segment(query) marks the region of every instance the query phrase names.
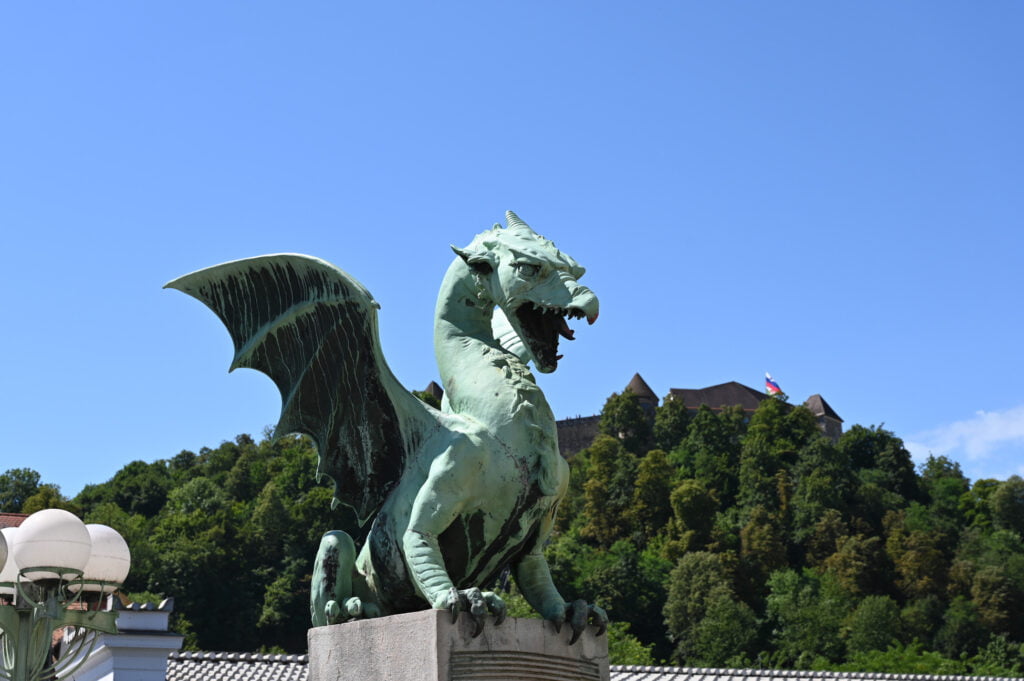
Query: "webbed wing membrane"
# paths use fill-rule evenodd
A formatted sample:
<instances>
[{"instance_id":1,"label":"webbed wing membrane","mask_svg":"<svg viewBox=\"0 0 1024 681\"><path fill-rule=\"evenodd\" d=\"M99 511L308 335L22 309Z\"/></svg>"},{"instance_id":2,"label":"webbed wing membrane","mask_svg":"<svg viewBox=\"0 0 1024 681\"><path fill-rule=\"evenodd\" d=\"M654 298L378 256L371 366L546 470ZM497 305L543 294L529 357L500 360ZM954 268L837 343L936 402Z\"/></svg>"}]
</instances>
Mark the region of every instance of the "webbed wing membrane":
<instances>
[{"instance_id":1,"label":"webbed wing membrane","mask_svg":"<svg viewBox=\"0 0 1024 681\"><path fill-rule=\"evenodd\" d=\"M207 305L227 327L236 349L231 368L246 367L266 373L280 389L283 405L275 434L302 433L313 438L319 453L318 474L334 479L336 499L355 508L361 523L372 515L401 476L407 459L418 443L437 423L430 411L396 381L381 354L377 322L378 304L360 283L326 261L304 255L280 254L233 261L185 275L165 285L191 295Z\"/></svg>"}]
</instances>

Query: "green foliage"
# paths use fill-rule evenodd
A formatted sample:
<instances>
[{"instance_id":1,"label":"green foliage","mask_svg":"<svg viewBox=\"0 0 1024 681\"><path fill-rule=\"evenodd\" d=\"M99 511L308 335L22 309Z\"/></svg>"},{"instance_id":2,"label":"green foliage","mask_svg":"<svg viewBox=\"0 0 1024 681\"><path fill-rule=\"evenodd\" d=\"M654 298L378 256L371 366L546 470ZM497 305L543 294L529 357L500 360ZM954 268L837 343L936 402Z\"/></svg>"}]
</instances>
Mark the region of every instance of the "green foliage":
<instances>
[{"instance_id":1,"label":"green foliage","mask_svg":"<svg viewBox=\"0 0 1024 681\"><path fill-rule=\"evenodd\" d=\"M599 425L599 432L620 441L625 450L635 455L644 455L653 444L653 425L640 403L638 397L629 389L620 394L616 393L609 397L602 410Z\"/></svg>"},{"instance_id":2,"label":"green foliage","mask_svg":"<svg viewBox=\"0 0 1024 681\"><path fill-rule=\"evenodd\" d=\"M607 629L609 656L609 663L615 665L641 665L648 666L656 664L651 644L646 645L630 633L628 624L624 622L612 622Z\"/></svg>"},{"instance_id":3,"label":"green foliage","mask_svg":"<svg viewBox=\"0 0 1024 681\"><path fill-rule=\"evenodd\" d=\"M581 535L604 547L609 547L620 539L629 537L633 531L629 521L629 511L633 503L637 464L635 455L628 451L617 439L607 436L599 436L587 450L589 477L583 484L585 501L584 514L588 521L581 529Z\"/></svg>"},{"instance_id":4,"label":"green foliage","mask_svg":"<svg viewBox=\"0 0 1024 681\"><path fill-rule=\"evenodd\" d=\"M841 635L844 621L851 611L851 601L833 577L827 574L821 575L810 569L799 572L787 568L772 574L768 581L769 593L766 613L773 626L774 660L778 665L807 668L819 657L835 662L843 658L845 647Z\"/></svg>"},{"instance_id":5,"label":"green foliage","mask_svg":"<svg viewBox=\"0 0 1024 681\"><path fill-rule=\"evenodd\" d=\"M684 665L701 654L699 625L708 614L713 601L733 597L731 581L726 564L719 555L708 552L687 552L679 561L670 574L668 593L663 612L669 635L674 645L672 657L675 662Z\"/></svg>"},{"instance_id":6,"label":"green foliage","mask_svg":"<svg viewBox=\"0 0 1024 681\"><path fill-rule=\"evenodd\" d=\"M882 651L899 642L902 626L899 606L893 599L887 596L872 595L864 598L849 617L846 624L848 631L846 643L849 656L876 651Z\"/></svg>"},{"instance_id":7,"label":"green foliage","mask_svg":"<svg viewBox=\"0 0 1024 681\"><path fill-rule=\"evenodd\" d=\"M429 392L412 390L411 393L416 397L428 405L436 409L441 409L441 403L439 399Z\"/></svg>"},{"instance_id":8,"label":"green foliage","mask_svg":"<svg viewBox=\"0 0 1024 681\"><path fill-rule=\"evenodd\" d=\"M906 645L894 645L883 651L869 651L852 655L844 664L823 664L815 665L815 669L828 669L838 671L901 674L961 675L967 672L966 666L962 661L946 658L939 652L923 650L920 643L916 642Z\"/></svg>"},{"instance_id":9,"label":"green foliage","mask_svg":"<svg viewBox=\"0 0 1024 681\"><path fill-rule=\"evenodd\" d=\"M66 510L75 513L80 513L79 507L61 494L59 486L51 484L40 484L35 493L27 498L22 505L21 512L28 514L34 513L40 510L55 508Z\"/></svg>"},{"instance_id":10,"label":"green foliage","mask_svg":"<svg viewBox=\"0 0 1024 681\"><path fill-rule=\"evenodd\" d=\"M989 507L993 523L996 528L1008 530L1019 534L1024 534L1024 478L1014 475L998 485L989 498Z\"/></svg>"},{"instance_id":11,"label":"green foliage","mask_svg":"<svg viewBox=\"0 0 1024 681\"><path fill-rule=\"evenodd\" d=\"M667 452L676 449L688 435L690 416L683 402L667 396L655 410L655 416L653 428L654 446Z\"/></svg>"},{"instance_id":12,"label":"green foliage","mask_svg":"<svg viewBox=\"0 0 1024 681\"><path fill-rule=\"evenodd\" d=\"M836 444L822 436L807 409L767 399L753 415L734 407L687 412L680 402L665 401L650 418L631 392L610 397L601 421L604 434L572 458L569 492L561 504L555 534L545 551L556 583L567 600L582 598L608 608L613 621L608 633L613 664L652 664L664 659L687 665L796 667L900 673L1021 675L1024 664L1024 480L967 480L955 461L933 456L915 470L900 438L879 427L852 426ZM11 469L0 476L0 512L62 505L121 532L131 547L134 564L124 591L145 599L176 598L173 626L186 636L186 649L304 652L312 559L323 532L342 528L360 543L366 531L344 505L331 511L332 490L315 482L316 454L308 439L293 436L274 442L266 432L260 441L245 435L198 452L182 451L163 461L130 463L107 482L88 486L71 502L30 469ZM513 616L536 615L514 590L505 599Z\"/></svg>"},{"instance_id":13,"label":"green foliage","mask_svg":"<svg viewBox=\"0 0 1024 681\"><path fill-rule=\"evenodd\" d=\"M641 537L653 537L666 527L673 513L670 501L674 471L662 449L650 450L639 462L633 492L632 504L629 510L629 515L635 532L640 533Z\"/></svg>"},{"instance_id":14,"label":"green foliage","mask_svg":"<svg viewBox=\"0 0 1024 681\"><path fill-rule=\"evenodd\" d=\"M38 492L40 480L40 475L37 471L27 468L19 468L15 469L9 469L0 475L0 512L6 512L15 513L22 512L22 506L27 499Z\"/></svg>"}]
</instances>

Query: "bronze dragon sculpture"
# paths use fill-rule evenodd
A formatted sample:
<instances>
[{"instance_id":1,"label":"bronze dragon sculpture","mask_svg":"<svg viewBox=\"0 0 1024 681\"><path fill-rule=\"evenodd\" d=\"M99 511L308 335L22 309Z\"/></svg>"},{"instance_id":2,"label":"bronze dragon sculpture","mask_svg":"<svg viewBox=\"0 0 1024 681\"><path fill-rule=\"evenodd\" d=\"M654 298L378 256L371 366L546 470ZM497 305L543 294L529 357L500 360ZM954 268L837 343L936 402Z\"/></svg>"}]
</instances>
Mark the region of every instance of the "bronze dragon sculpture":
<instances>
[{"instance_id":1,"label":"bronze dragon sculpture","mask_svg":"<svg viewBox=\"0 0 1024 681\"><path fill-rule=\"evenodd\" d=\"M590 621L603 632L608 619L602 609L582 601L567 603L555 587L542 552L568 484L568 466L559 453L554 415L526 363L545 374L557 369L559 338L574 339L566 318L597 320L598 299L578 282L585 269L509 211L506 228L497 225L474 238L466 248L453 248L457 255L444 277L436 307L434 346L445 392L441 411L427 406L399 385L383 358L378 336L376 302L359 282L325 261L302 255L270 255L225 263L186 275L167 284L204 302L223 320L236 346L232 366L259 369L276 383L284 401L276 434L303 433L313 438L319 454L318 474L333 479L335 501L352 506L363 523L372 518L372 526L359 553L348 533L333 531L323 537L314 568L311 610L314 625L432 608L470 612L479 634L488 611L500 622L507 609L498 595L480 588L493 583L507 566L528 603L558 628L569 620L575 641Z\"/></svg>"}]
</instances>

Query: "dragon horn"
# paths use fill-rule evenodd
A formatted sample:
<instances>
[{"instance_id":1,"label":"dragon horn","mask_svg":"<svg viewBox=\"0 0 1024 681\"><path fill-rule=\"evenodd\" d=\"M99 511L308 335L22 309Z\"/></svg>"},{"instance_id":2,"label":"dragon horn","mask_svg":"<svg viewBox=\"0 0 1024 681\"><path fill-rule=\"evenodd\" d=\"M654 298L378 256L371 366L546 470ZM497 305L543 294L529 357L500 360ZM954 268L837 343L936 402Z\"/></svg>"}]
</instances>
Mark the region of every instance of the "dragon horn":
<instances>
[{"instance_id":1,"label":"dragon horn","mask_svg":"<svg viewBox=\"0 0 1024 681\"><path fill-rule=\"evenodd\" d=\"M510 210L506 212L507 229L525 229L532 233L534 231L513 212L513 211Z\"/></svg>"}]
</instances>

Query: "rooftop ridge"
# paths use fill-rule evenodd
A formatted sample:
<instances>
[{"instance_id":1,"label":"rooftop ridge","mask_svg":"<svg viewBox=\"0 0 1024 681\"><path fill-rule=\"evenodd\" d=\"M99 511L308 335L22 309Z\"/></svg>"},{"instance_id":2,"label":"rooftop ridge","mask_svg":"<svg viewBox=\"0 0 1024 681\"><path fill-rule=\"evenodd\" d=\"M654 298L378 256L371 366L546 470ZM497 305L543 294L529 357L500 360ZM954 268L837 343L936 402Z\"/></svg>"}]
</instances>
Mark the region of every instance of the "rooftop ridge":
<instances>
[{"instance_id":1,"label":"rooftop ridge","mask_svg":"<svg viewBox=\"0 0 1024 681\"><path fill-rule=\"evenodd\" d=\"M873 679L891 681L1005 681L1008 677L961 675L947 675L869 672L859 672L824 670L820 671L810 670L775 669L739 669L630 665L610 665L610 671L617 672L655 674L671 674L677 676L718 676L739 677L768 676L778 678L847 679Z\"/></svg>"},{"instance_id":2,"label":"rooftop ridge","mask_svg":"<svg viewBox=\"0 0 1024 681\"><path fill-rule=\"evenodd\" d=\"M861 681L1007 681L1008 677L867 672L798 670L790 669L745 669L628 665L610 665L611 679L631 680L630 674L642 674L653 679L661 677L668 681L692 677L696 678L725 677L740 680L753 678L838 680L845 679ZM308 654L288 654L210 651L178 651L169 653L169 660L178 663L198 662L215 663L267 663L283 665L308 665L309 659ZM173 677L209 681L197 669L190 673L176 673ZM293 674L289 678L305 678L304 670L300 676ZM285 679L274 674L271 678ZM266 678L258 675L251 678ZM237 678L250 678L244 675Z\"/></svg>"},{"instance_id":3,"label":"rooftop ridge","mask_svg":"<svg viewBox=\"0 0 1024 681\"><path fill-rule=\"evenodd\" d=\"M308 664L308 654L300 654L263 653L243 652L202 651L176 651L169 654L169 660L187 660L229 662L265 662L287 664Z\"/></svg>"}]
</instances>

